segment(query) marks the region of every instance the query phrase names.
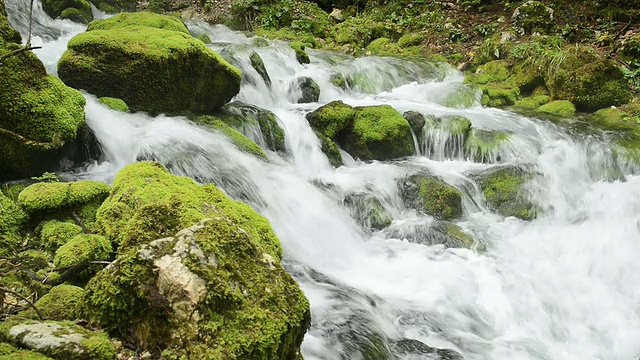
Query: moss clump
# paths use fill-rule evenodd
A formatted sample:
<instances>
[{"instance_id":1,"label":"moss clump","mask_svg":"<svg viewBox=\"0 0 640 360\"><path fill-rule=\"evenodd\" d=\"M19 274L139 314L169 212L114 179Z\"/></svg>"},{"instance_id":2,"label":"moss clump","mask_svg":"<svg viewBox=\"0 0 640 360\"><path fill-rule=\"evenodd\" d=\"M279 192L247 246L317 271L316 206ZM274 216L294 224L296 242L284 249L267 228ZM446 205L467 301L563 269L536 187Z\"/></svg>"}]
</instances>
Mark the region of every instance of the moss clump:
<instances>
[{"instance_id":1,"label":"moss clump","mask_svg":"<svg viewBox=\"0 0 640 360\"><path fill-rule=\"evenodd\" d=\"M47 75L43 64L30 50L2 60L0 68L0 128L0 178L35 176L52 169L64 155L62 148L75 140L80 127L84 124L84 111L85 99L79 92L67 87L55 76ZM19 44L0 40L0 56L19 48ZM9 27L0 22L1 34L15 40ZM5 18L0 14L0 21Z\"/></svg>"},{"instance_id":2,"label":"moss clump","mask_svg":"<svg viewBox=\"0 0 640 360\"><path fill-rule=\"evenodd\" d=\"M124 100L132 111L144 111L154 114L163 113L174 114L185 110L197 114L208 113L222 106L239 92L241 73L203 43L183 31L175 31L162 28L128 24L135 23L141 17L141 23L148 23L149 17L155 19L152 26L183 27L182 23L174 17L148 13L122 14L90 27L90 31L78 35L69 41L68 48L57 65L60 78L71 86L84 89L100 97L107 96ZM121 22L108 22L113 19L121 19Z\"/></svg>"},{"instance_id":3,"label":"moss clump","mask_svg":"<svg viewBox=\"0 0 640 360\"><path fill-rule=\"evenodd\" d=\"M530 0L516 8L512 16L513 27L516 32L521 35L537 33L547 34L555 25L553 17L553 10L542 2Z\"/></svg>"},{"instance_id":4,"label":"moss clump","mask_svg":"<svg viewBox=\"0 0 640 360\"><path fill-rule=\"evenodd\" d=\"M504 216L513 216L525 220L530 220L536 217L538 210L530 201L524 188L525 183L532 177L526 171L519 167L509 166L511 167L504 167L494 168L478 175L479 184L484 193L489 208Z\"/></svg>"},{"instance_id":5,"label":"moss clump","mask_svg":"<svg viewBox=\"0 0 640 360\"><path fill-rule=\"evenodd\" d=\"M539 107L550 102L551 98L548 92L544 86L540 86L533 91L531 95L516 101L515 105L523 108L534 109Z\"/></svg>"},{"instance_id":6,"label":"moss clump","mask_svg":"<svg viewBox=\"0 0 640 360\"><path fill-rule=\"evenodd\" d=\"M387 56L396 55L401 53L400 47L387 38L378 38L370 43L366 48L367 53L371 53L372 55Z\"/></svg>"},{"instance_id":7,"label":"moss clump","mask_svg":"<svg viewBox=\"0 0 640 360\"><path fill-rule=\"evenodd\" d=\"M268 221L256 213L246 204L233 201L213 185L200 186L189 178L171 175L161 164L142 162L127 166L119 172L114 181L112 193L98 211L97 218L100 227L109 239L120 245L119 252L132 245L142 244L174 233L210 215L214 216L216 211L223 211L247 231L253 240L261 246L263 250L275 258L280 259L282 251L280 244Z\"/></svg>"},{"instance_id":8,"label":"moss clump","mask_svg":"<svg viewBox=\"0 0 640 360\"><path fill-rule=\"evenodd\" d=\"M554 99L563 99L571 101L578 110L591 111L611 106L624 104L631 100L631 95L624 75L620 69L612 60L602 59L588 48L577 46L565 50L558 59L556 66L549 74L546 83L551 94Z\"/></svg>"},{"instance_id":9,"label":"moss clump","mask_svg":"<svg viewBox=\"0 0 640 360\"><path fill-rule=\"evenodd\" d=\"M310 59L305 49L306 48L304 44L299 41L295 41L290 43L290 47L295 51L296 58L299 63L302 64L308 64L310 63Z\"/></svg>"},{"instance_id":10,"label":"moss clump","mask_svg":"<svg viewBox=\"0 0 640 360\"><path fill-rule=\"evenodd\" d=\"M42 3L43 9L47 14L53 18L62 17L63 12L68 9L76 9L81 15L84 20L83 23L87 23L93 19L93 17L90 3L85 0L43 0Z\"/></svg>"},{"instance_id":11,"label":"moss clump","mask_svg":"<svg viewBox=\"0 0 640 360\"><path fill-rule=\"evenodd\" d=\"M93 332L86 329L69 321L47 321L23 320L11 318L0 325L0 339L23 347L36 347L40 353L55 359L82 360L88 359L97 360L116 360L116 349L105 334L101 332ZM42 359L42 357L35 357L33 359Z\"/></svg>"},{"instance_id":12,"label":"moss clump","mask_svg":"<svg viewBox=\"0 0 640 360\"><path fill-rule=\"evenodd\" d=\"M61 221L54 219L43 222L41 225L40 236L41 242L45 249L54 252L60 247L76 236L82 233L82 228L74 223L69 221Z\"/></svg>"},{"instance_id":13,"label":"moss clump","mask_svg":"<svg viewBox=\"0 0 640 360\"><path fill-rule=\"evenodd\" d=\"M100 235L88 234L81 234L76 236L60 247L56 252L54 259L54 265L57 267L71 267L85 262L94 261L105 261L109 260L112 250L111 243L104 237Z\"/></svg>"},{"instance_id":14,"label":"moss clump","mask_svg":"<svg viewBox=\"0 0 640 360\"><path fill-rule=\"evenodd\" d=\"M196 118L196 122L206 126L212 128L228 137L233 143L237 147L241 150L267 160L268 158L262 149L254 142L249 139L241 133L233 129L222 120L212 116L200 116Z\"/></svg>"},{"instance_id":15,"label":"moss clump","mask_svg":"<svg viewBox=\"0 0 640 360\"><path fill-rule=\"evenodd\" d=\"M87 284L84 301L87 315L95 323L112 329L113 333L135 342L159 356L159 350L168 358L186 356L197 358L227 359L238 358L267 359L296 359L300 342L309 323L308 303L294 281L279 265L281 253L280 245L267 220L256 213L247 205L231 200L213 185L200 186L191 179L172 175L157 163L137 163L124 168L116 175L112 194L99 211L99 219L106 233L121 243L114 265L102 271ZM169 273L187 277L195 290L191 292L167 285L184 286L172 281ZM125 214L126 218L117 218L116 213ZM163 268L162 262L175 265Z\"/></svg>"},{"instance_id":16,"label":"moss clump","mask_svg":"<svg viewBox=\"0 0 640 360\"><path fill-rule=\"evenodd\" d=\"M313 129L321 133L325 136L331 139L335 138L353 122L357 111L355 109L339 100L328 103L305 116Z\"/></svg>"},{"instance_id":17,"label":"moss clump","mask_svg":"<svg viewBox=\"0 0 640 360\"><path fill-rule=\"evenodd\" d=\"M9 198L0 193L0 256L4 257L18 250L22 243L21 230L29 218L27 214Z\"/></svg>"},{"instance_id":18,"label":"moss clump","mask_svg":"<svg viewBox=\"0 0 640 360\"><path fill-rule=\"evenodd\" d=\"M92 202L96 200L100 201L105 199L108 195L110 191L110 186L104 183L87 180L65 183L60 182L48 183L37 183L28 187L21 192L18 197L18 203L27 213L32 214L55 211L65 208L80 206Z\"/></svg>"},{"instance_id":19,"label":"moss clump","mask_svg":"<svg viewBox=\"0 0 640 360\"><path fill-rule=\"evenodd\" d=\"M119 29L131 26L136 26L147 27L180 32L187 34L190 34L185 24L177 17L162 15L149 12L138 12L136 13L121 13L108 19L93 21L86 30L88 31L99 30L112 30Z\"/></svg>"},{"instance_id":20,"label":"moss clump","mask_svg":"<svg viewBox=\"0 0 640 360\"><path fill-rule=\"evenodd\" d=\"M462 214L462 194L459 190L436 177L428 175L418 174L407 177L402 181L401 194L405 203L409 206L425 213L439 219L448 220L459 218Z\"/></svg>"},{"instance_id":21,"label":"moss clump","mask_svg":"<svg viewBox=\"0 0 640 360\"><path fill-rule=\"evenodd\" d=\"M34 351L18 349L16 347L16 351L2 355L0 355L0 360L51 360L53 359L44 355Z\"/></svg>"},{"instance_id":22,"label":"moss clump","mask_svg":"<svg viewBox=\"0 0 640 360\"><path fill-rule=\"evenodd\" d=\"M418 46L424 43L426 39L426 38L425 34L421 33L409 33L404 35L399 38L397 43L401 48L405 48L413 46Z\"/></svg>"},{"instance_id":23,"label":"moss clump","mask_svg":"<svg viewBox=\"0 0 640 360\"><path fill-rule=\"evenodd\" d=\"M467 158L477 162L495 162L499 161L499 151L504 143L508 140L511 135L510 133L504 132L489 131L476 129L471 129L465 142L465 152Z\"/></svg>"},{"instance_id":24,"label":"moss clump","mask_svg":"<svg viewBox=\"0 0 640 360\"><path fill-rule=\"evenodd\" d=\"M285 140L285 132L280 126L278 120L273 112L255 106L237 102L232 102L222 107L222 113L217 116L230 126L245 134L253 133L251 127L258 126L262 135L262 139L266 144L267 148L274 151L286 151Z\"/></svg>"},{"instance_id":25,"label":"moss clump","mask_svg":"<svg viewBox=\"0 0 640 360\"><path fill-rule=\"evenodd\" d=\"M124 112L129 112L129 108L125 102L123 100L115 98L107 97L102 97L98 99L100 103L114 110Z\"/></svg>"},{"instance_id":26,"label":"moss clump","mask_svg":"<svg viewBox=\"0 0 640 360\"><path fill-rule=\"evenodd\" d=\"M576 109L574 105L570 101L566 100L555 100L539 107L537 110L538 111L562 117L572 117L575 115Z\"/></svg>"},{"instance_id":27,"label":"moss clump","mask_svg":"<svg viewBox=\"0 0 640 360\"><path fill-rule=\"evenodd\" d=\"M487 105L493 107L501 107L515 104L518 98L520 93L518 88L513 88L505 87L498 85L488 85L480 87L483 92L483 105Z\"/></svg>"},{"instance_id":28,"label":"moss clump","mask_svg":"<svg viewBox=\"0 0 640 360\"><path fill-rule=\"evenodd\" d=\"M381 105L379 106L368 106L355 108L356 114L351 128L347 129L344 140L339 142L342 147L353 156L362 160L388 160L413 155L414 147L409 123L402 115L389 105Z\"/></svg>"},{"instance_id":29,"label":"moss clump","mask_svg":"<svg viewBox=\"0 0 640 360\"><path fill-rule=\"evenodd\" d=\"M63 284L53 287L50 291L37 301L35 305L46 320L59 320L57 321L68 320L72 321L81 317L81 311L82 299L84 294L84 290L76 286ZM35 311L30 310L32 319L35 315Z\"/></svg>"},{"instance_id":30,"label":"moss clump","mask_svg":"<svg viewBox=\"0 0 640 360\"><path fill-rule=\"evenodd\" d=\"M80 23L87 24L89 23L90 19L87 19L81 11L75 8L67 8L60 14L60 18L69 20Z\"/></svg>"}]
</instances>

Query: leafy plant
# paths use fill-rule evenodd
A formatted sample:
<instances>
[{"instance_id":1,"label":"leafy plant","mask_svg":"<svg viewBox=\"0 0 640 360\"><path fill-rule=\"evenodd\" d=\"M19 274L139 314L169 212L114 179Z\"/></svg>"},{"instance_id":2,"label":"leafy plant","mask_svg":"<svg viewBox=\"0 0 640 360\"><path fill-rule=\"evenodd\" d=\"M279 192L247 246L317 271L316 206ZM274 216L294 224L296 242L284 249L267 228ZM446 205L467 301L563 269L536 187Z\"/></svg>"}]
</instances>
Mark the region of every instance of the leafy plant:
<instances>
[{"instance_id":1,"label":"leafy plant","mask_svg":"<svg viewBox=\"0 0 640 360\"><path fill-rule=\"evenodd\" d=\"M59 180L58 176L55 173L51 172L44 172L41 176L35 177L31 177L32 180L35 180L41 182L47 182L49 183L54 182L58 182Z\"/></svg>"}]
</instances>

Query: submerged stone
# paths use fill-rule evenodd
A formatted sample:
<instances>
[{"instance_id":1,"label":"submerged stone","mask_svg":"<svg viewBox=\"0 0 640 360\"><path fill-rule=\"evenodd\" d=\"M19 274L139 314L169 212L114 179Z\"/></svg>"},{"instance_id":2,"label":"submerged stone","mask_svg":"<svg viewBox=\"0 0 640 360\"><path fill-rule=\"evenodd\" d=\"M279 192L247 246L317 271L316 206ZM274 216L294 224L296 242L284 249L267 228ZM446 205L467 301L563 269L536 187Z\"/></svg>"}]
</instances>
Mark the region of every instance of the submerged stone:
<instances>
[{"instance_id":1,"label":"submerged stone","mask_svg":"<svg viewBox=\"0 0 640 360\"><path fill-rule=\"evenodd\" d=\"M271 80L268 73L266 69L263 61L259 54L254 51L254 52L251 53L250 57L250 61L252 66L258 73L264 81L267 87L271 87Z\"/></svg>"},{"instance_id":2,"label":"submerged stone","mask_svg":"<svg viewBox=\"0 0 640 360\"><path fill-rule=\"evenodd\" d=\"M401 195L406 206L421 211L438 219L451 220L462 216L462 194L459 190L452 186L447 184L442 180L434 176L422 174L416 174L403 179L400 184L401 190Z\"/></svg>"},{"instance_id":3,"label":"submerged stone","mask_svg":"<svg viewBox=\"0 0 640 360\"><path fill-rule=\"evenodd\" d=\"M290 92L294 95L296 103L307 103L318 102L321 90L318 84L312 78L308 77L300 77L295 80L291 87Z\"/></svg>"},{"instance_id":4,"label":"submerged stone","mask_svg":"<svg viewBox=\"0 0 640 360\"><path fill-rule=\"evenodd\" d=\"M526 182L532 178L531 173L520 167L514 166L505 166L492 168L475 175L486 199L488 207L502 216L513 216L525 220L530 220L536 217L539 210L530 199L525 187Z\"/></svg>"},{"instance_id":5,"label":"submerged stone","mask_svg":"<svg viewBox=\"0 0 640 360\"><path fill-rule=\"evenodd\" d=\"M501 161L500 154L500 150L503 144L508 140L512 133L504 132L475 129L471 129L465 142L465 156L473 161L480 162L487 162L491 163Z\"/></svg>"},{"instance_id":6,"label":"submerged stone","mask_svg":"<svg viewBox=\"0 0 640 360\"><path fill-rule=\"evenodd\" d=\"M392 215L387 211L381 201L374 195L366 193L353 193L345 196L343 202L349 209L351 214L357 222L367 230L380 230L390 225L393 219Z\"/></svg>"}]
</instances>

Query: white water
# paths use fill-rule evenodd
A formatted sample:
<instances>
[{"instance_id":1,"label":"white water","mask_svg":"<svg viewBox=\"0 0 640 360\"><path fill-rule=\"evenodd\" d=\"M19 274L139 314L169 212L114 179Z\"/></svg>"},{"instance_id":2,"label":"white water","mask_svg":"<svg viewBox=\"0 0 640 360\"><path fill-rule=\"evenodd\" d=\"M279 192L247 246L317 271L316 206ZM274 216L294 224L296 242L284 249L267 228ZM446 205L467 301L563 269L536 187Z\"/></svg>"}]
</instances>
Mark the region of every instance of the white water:
<instances>
[{"instance_id":1,"label":"white water","mask_svg":"<svg viewBox=\"0 0 640 360\"><path fill-rule=\"evenodd\" d=\"M403 338L415 339L434 347L454 349L469 359L637 359L640 353L640 181L637 169L618 163L601 135L569 135L567 130L547 122L478 106L465 109L445 107L446 93L460 87L461 75L443 66L413 65L399 60L373 57L357 59L310 50L311 65L298 65L293 52L284 43L270 42L270 47L254 48L250 39L221 27L190 23L191 29L207 33L215 42L214 48L227 57L233 51L235 62L255 86L246 81L236 99L269 109L279 117L285 130L289 156L269 152L269 164L237 150L223 137L206 131L181 118L118 113L104 107L88 94L87 121L103 145L106 160L77 171L80 177L110 181L120 168L143 157L166 163L172 172L217 184L235 198L247 201L270 220L285 249L285 266L298 281L311 302L313 321L302 347L305 359L378 359L363 355L367 339L384 338L382 348L391 351L390 343ZM454 159L414 157L402 161L363 163L348 160L349 166L332 169L303 115L336 98L352 105L390 104L401 112L411 110L437 116L456 114L470 118L474 128L511 132L509 146L501 151L500 162L531 165L539 175L529 184L532 199L546 212L531 223L490 213L469 173L497 165L468 162L460 155ZM389 238L382 233L361 228L342 204L343 195L358 192L375 194L394 217L392 226L410 232L416 223L430 228L435 220L404 208L396 184L404 175L426 169L465 191L464 218L458 224L483 245L473 249L450 249ZM51 20L38 9L36 33L44 47L36 52L51 73L68 40L85 27L65 21ZM292 104L288 87L297 76L310 76L323 89L318 104ZM262 57L273 82L270 90L249 65L248 57L253 50ZM334 73L367 79L366 85L345 90L332 86L330 79ZM10 0L6 1L12 25L25 30L25 4ZM627 181L608 181L622 168ZM390 358L423 359L428 355L400 356L396 351Z\"/></svg>"}]
</instances>

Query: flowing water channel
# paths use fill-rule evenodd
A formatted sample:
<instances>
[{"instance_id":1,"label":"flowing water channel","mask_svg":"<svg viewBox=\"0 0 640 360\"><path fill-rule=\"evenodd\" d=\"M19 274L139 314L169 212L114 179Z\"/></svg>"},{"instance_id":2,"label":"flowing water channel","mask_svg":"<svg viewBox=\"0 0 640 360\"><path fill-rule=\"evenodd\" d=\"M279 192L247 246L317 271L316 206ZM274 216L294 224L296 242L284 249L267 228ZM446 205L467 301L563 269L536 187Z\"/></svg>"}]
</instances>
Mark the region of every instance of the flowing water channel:
<instances>
[{"instance_id":1,"label":"flowing water channel","mask_svg":"<svg viewBox=\"0 0 640 360\"><path fill-rule=\"evenodd\" d=\"M311 65L300 65L286 43L271 41L261 48L254 39L220 26L189 22L190 32L208 34L215 42L211 47L241 69L244 75L241 92L233 99L274 111L286 135L286 152L268 152L269 163L237 150L227 139L179 117L126 114L109 110L87 93L86 120L103 147L103 159L75 171L74 176L110 182L121 167L143 158L163 162L173 173L190 176L200 182L213 182L233 197L248 203L268 218L283 244L285 255L284 265L301 286L311 303L313 323L301 347L305 360L356 359L459 359L457 353L468 359L638 359L640 352L640 180L640 169L615 154L608 135L481 106L474 95L468 104L456 103L454 94L471 91L462 83L463 75L447 65L376 57L353 58L345 55L309 50ZM416 146L416 156L397 161L362 163L345 156L345 167L331 167L304 115L337 98L352 106L389 104L401 112L410 110L438 117L458 114L471 120L473 129L510 133L508 139L498 148L481 156L484 162L472 162L473 150L463 149L459 138L433 127ZM464 217L456 223L476 240L473 248L448 248L432 239L437 220L404 207L397 184L404 176L426 170L463 191ZM526 185L530 198L542 211L538 218L528 222L491 213L472 174L503 164L527 165L536 176ZM47 17L36 0L33 44L44 47L35 51L52 74L69 38L86 28L80 25ZM375 195L394 219L384 230L371 229L344 200L350 193ZM319 103L298 104L290 85L300 76L312 77L321 87ZM28 8L25 0L7 0L10 24L26 34ZM262 58L273 83L268 87L250 64L249 55L255 50ZM348 80L346 90L335 86L331 80L338 73ZM244 132L259 143L265 141L250 128Z\"/></svg>"}]
</instances>

